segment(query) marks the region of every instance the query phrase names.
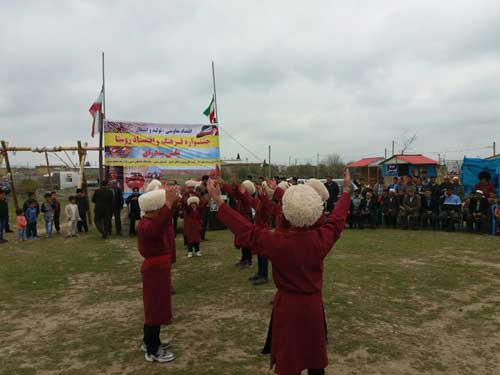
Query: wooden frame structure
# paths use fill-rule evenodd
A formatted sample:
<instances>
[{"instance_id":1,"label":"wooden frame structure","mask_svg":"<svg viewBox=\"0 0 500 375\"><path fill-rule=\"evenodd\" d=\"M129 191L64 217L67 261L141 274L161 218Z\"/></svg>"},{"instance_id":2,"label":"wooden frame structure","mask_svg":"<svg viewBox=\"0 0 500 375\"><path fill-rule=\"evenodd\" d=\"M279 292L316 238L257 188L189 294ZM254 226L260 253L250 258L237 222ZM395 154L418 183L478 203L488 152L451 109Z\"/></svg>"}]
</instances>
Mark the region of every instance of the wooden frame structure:
<instances>
[{"instance_id":1,"label":"wooden frame structure","mask_svg":"<svg viewBox=\"0 0 500 375\"><path fill-rule=\"evenodd\" d=\"M6 165L7 172L10 178L11 190L15 208L18 210L19 206L14 183L14 178L11 167L8 152L32 152L42 154L44 154L47 166L47 171L52 189L53 189L52 174L48 156L49 153L54 153L72 151L78 152L79 160L79 179L77 187L86 189L84 167L87 154L88 151L100 151L100 147L89 147L86 143L82 145L81 141L77 141L77 146L71 146L67 147L63 146L34 148L28 147L18 147L8 146L4 140L0 141L1 147L0 152Z\"/></svg>"}]
</instances>

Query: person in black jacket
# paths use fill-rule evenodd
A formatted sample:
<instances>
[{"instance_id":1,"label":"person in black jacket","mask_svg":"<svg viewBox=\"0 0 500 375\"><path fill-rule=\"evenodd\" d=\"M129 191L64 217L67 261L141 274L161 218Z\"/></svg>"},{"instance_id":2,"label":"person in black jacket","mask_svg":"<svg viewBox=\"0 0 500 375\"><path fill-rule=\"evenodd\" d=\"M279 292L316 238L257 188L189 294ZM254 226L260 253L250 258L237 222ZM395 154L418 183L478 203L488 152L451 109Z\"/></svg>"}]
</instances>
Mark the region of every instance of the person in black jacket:
<instances>
[{"instance_id":1,"label":"person in black jacket","mask_svg":"<svg viewBox=\"0 0 500 375\"><path fill-rule=\"evenodd\" d=\"M327 180L325 184L325 186L327 189L329 193L329 197L326 203L326 209L329 213L330 212L334 209L336 201L337 201L339 193L339 189L338 184L334 181L333 181L331 176L327 176Z\"/></svg>"},{"instance_id":2,"label":"person in black jacket","mask_svg":"<svg viewBox=\"0 0 500 375\"><path fill-rule=\"evenodd\" d=\"M123 192L118 186L115 180L113 180L110 185L110 189L113 195L112 202L113 209L112 214L114 216L115 226L115 230L117 235L121 236L122 232L121 223L121 211L124 205Z\"/></svg>"},{"instance_id":3,"label":"person in black jacket","mask_svg":"<svg viewBox=\"0 0 500 375\"><path fill-rule=\"evenodd\" d=\"M369 225L371 229L376 229L378 204L376 199L375 199L371 190L366 190L366 197L361 200L360 208L361 216L360 228L362 229L364 225Z\"/></svg>"},{"instance_id":4,"label":"person in black jacket","mask_svg":"<svg viewBox=\"0 0 500 375\"><path fill-rule=\"evenodd\" d=\"M136 221L140 220L140 216L141 212L139 204L139 200L138 200L140 196L139 189L135 187L132 194L126 198L126 202L129 212L129 235L131 236L136 235Z\"/></svg>"},{"instance_id":5,"label":"person in black jacket","mask_svg":"<svg viewBox=\"0 0 500 375\"><path fill-rule=\"evenodd\" d=\"M0 244L8 241L3 238L3 235L4 231L8 218L8 206L6 200L4 191L0 189Z\"/></svg>"},{"instance_id":6,"label":"person in black jacket","mask_svg":"<svg viewBox=\"0 0 500 375\"><path fill-rule=\"evenodd\" d=\"M434 197L431 189L424 190L424 195L421 200L421 216L422 228L426 230L429 225L432 229L436 229L439 205L439 201Z\"/></svg>"},{"instance_id":7,"label":"person in black jacket","mask_svg":"<svg viewBox=\"0 0 500 375\"><path fill-rule=\"evenodd\" d=\"M467 220L467 227L468 231L473 232L474 230L477 232L487 232L487 222L489 207L488 201L481 190L477 190L474 195L470 200L468 211Z\"/></svg>"},{"instance_id":8,"label":"person in black jacket","mask_svg":"<svg viewBox=\"0 0 500 375\"><path fill-rule=\"evenodd\" d=\"M397 220L399 212L400 202L398 197L396 194L396 188L391 188L388 195L384 198L382 203L383 207L384 222L385 222L387 227L391 227L396 228L397 224Z\"/></svg>"},{"instance_id":9,"label":"person in black jacket","mask_svg":"<svg viewBox=\"0 0 500 375\"><path fill-rule=\"evenodd\" d=\"M105 184L95 191L91 201L95 204L94 213L94 222L96 227L102 235L105 240L111 232L111 221L113 210L113 193Z\"/></svg>"},{"instance_id":10,"label":"person in black jacket","mask_svg":"<svg viewBox=\"0 0 500 375\"><path fill-rule=\"evenodd\" d=\"M88 198L83 189L77 189L76 192L77 193L76 198L76 202L81 220L77 224L77 228L79 233L83 232L88 233L88 223L87 218L90 222L90 209L89 202Z\"/></svg>"}]
</instances>

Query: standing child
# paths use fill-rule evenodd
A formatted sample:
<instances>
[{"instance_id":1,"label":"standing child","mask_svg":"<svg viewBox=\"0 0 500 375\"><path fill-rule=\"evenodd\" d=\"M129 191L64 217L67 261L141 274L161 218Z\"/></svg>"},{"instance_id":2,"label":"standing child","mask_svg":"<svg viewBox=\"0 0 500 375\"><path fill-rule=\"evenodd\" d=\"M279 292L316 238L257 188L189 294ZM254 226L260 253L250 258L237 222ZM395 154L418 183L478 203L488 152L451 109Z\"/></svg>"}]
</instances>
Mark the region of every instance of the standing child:
<instances>
[{"instance_id":1,"label":"standing child","mask_svg":"<svg viewBox=\"0 0 500 375\"><path fill-rule=\"evenodd\" d=\"M0 243L4 243L8 241L3 238L3 234L7 223L8 217L8 206L5 197L4 191L0 188Z\"/></svg>"},{"instance_id":2,"label":"standing child","mask_svg":"<svg viewBox=\"0 0 500 375\"><path fill-rule=\"evenodd\" d=\"M26 235L29 240L33 240L37 239L37 227L38 207L38 203L35 201L31 201L25 211L25 216L27 221L26 234Z\"/></svg>"},{"instance_id":3,"label":"standing child","mask_svg":"<svg viewBox=\"0 0 500 375\"><path fill-rule=\"evenodd\" d=\"M187 241L188 249L188 257L192 258L194 249L194 255L198 257L202 255L199 247L202 236L202 232L203 214L202 207L200 207L200 199L196 196L192 196L187 199L183 208L184 216L184 228L183 226L184 235Z\"/></svg>"},{"instance_id":4,"label":"standing child","mask_svg":"<svg viewBox=\"0 0 500 375\"><path fill-rule=\"evenodd\" d=\"M65 214L68 221L68 232L67 237L76 237L77 230L77 226L78 222L80 219L78 207L76 203L76 199L74 196L70 196L69 199L69 203L65 208Z\"/></svg>"},{"instance_id":5,"label":"standing child","mask_svg":"<svg viewBox=\"0 0 500 375\"><path fill-rule=\"evenodd\" d=\"M139 253L145 258L141 268L144 311L144 342L141 348L145 353L146 361L164 363L176 359L173 353L167 351L169 342L162 343L160 339L161 325L170 324L172 316L171 309L171 271L172 257L175 253L175 240L172 221L172 208L178 200L178 187L168 186L165 190L148 186L145 193L139 198L140 210L145 213L139 224L137 229ZM153 180L149 185L155 181L161 186L157 180Z\"/></svg>"},{"instance_id":6,"label":"standing child","mask_svg":"<svg viewBox=\"0 0 500 375\"><path fill-rule=\"evenodd\" d=\"M50 193L46 193L44 196L44 202L42 203L41 210L45 223L46 233L46 237L49 239L52 233L52 226L54 219L54 209L52 200L51 195Z\"/></svg>"},{"instance_id":7,"label":"standing child","mask_svg":"<svg viewBox=\"0 0 500 375\"><path fill-rule=\"evenodd\" d=\"M18 240L21 241L25 241L26 239L26 231L27 221L22 209L18 208L16 211L17 219L17 226Z\"/></svg>"}]
</instances>

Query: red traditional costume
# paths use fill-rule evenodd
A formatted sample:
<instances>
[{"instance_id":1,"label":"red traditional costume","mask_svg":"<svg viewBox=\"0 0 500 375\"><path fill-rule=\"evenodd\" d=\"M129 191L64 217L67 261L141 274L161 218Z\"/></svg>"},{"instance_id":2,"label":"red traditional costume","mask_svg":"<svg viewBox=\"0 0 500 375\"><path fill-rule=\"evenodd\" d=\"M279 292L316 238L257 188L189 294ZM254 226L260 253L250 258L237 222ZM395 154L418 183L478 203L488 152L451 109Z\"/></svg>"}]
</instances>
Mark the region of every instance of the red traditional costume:
<instances>
[{"instance_id":1,"label":"red traditional costume","mask_svg":"<svg viewBox=\"0 0 500 375\"><path fill-rule=\"evenodd\" d=\"M171 264L175 256L175 239L173 235L172 217L171 212L166 205L160 211L159 215L154 219L143 217L138 226L138 244L139 252L145 259L142 265L141 270L143 285L143 297L145 320L145 325L155 325L170 324L172 315L171 310Z\"/></svg>"},{"instance_id":2,"label":"red traditional costume","mask_svg":"<svg viewBox=\"0 0 500 375\"><path fill-rule=\"evenodd\" d=\"M321 369L327 367L326 329L322 298L322 285L323 261L344 228L350 203L349 194L343 193L335 208L322 226L315 228L292 228L285 232L273 232L254 225L225 204L221 205L218 212L218 218L234 233L238 243L251 248L259 254L268 258L272 263L274 281L278 289L275 297L268 341L265 350L270 348L271 358L271 366L276 365L275 372L284 375L297 375L304 369Z\"/></svg>"}]
</instances>

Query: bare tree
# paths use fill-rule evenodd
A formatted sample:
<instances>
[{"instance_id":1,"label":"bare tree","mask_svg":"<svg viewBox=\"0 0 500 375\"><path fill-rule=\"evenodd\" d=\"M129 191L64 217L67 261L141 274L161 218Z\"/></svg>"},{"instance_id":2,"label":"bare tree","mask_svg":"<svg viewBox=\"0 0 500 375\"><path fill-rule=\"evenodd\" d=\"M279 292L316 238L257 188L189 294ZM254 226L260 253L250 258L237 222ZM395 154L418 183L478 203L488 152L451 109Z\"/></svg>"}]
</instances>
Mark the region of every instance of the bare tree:
<instances>
[{"instance_id":1,"label":"bare tree","mask_svg":"<svg viewBox=\"0 0 500 375\"><path fill-rule=\"evenodd\" d=\"M403 146L401 150L401 154L404 154L416 140L418 135L414 134L412 136L403 141Z\"/></svg>"}]
</instances>

